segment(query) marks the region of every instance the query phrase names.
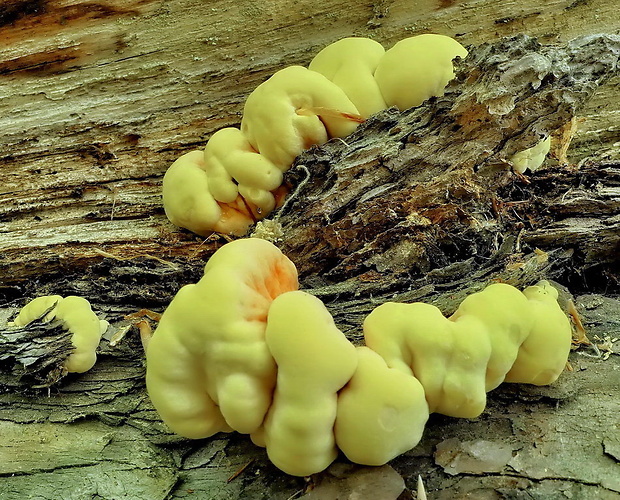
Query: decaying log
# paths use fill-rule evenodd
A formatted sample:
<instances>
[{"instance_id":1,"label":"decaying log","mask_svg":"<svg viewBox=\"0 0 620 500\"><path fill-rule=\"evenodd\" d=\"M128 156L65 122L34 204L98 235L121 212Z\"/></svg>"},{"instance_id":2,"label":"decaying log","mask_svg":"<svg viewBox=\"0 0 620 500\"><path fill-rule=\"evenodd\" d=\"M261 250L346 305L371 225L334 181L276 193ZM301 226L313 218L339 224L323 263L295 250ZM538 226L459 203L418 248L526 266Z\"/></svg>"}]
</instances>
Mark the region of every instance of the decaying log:
<instances>
[{"instance_id":1,"label":"decaying log","mask_svg":"<svg viewBox=\"0 0 620 500\"><path fill-rule=\"evenodd\" d=\"M96 367L82 376L70 375L57 386L19 394L15 391L0 393L0 426L5 444L0 447L0 493L3 499L16 500L26 494L42 498L87 498L96 495L111 499L122 498L127 490L137 499L191 498L190 490L207 498L298 498L315 480L288 477L270 465L263 450L254 447L246 436L220 434L208 440L190 441L173 436L161 422L145 394L143 358L137 334L130 332L121 344L111 348L107 341L102 342ZM423 475L431 499L442 500L502 492L509 498L520 495L557 500L565 499L567 493L578 499L614 499L620 494L617 469L620 458L617 430L608 424L618 414L620 378L617 355L605 360L590 348L571 354L572 372L567 372L551 387L502 386L489 394L488 408L477 420L453 419L433 414L421 442L415 449L390 463L404 477L407 487L414 492L417 474ZM586 295L575 298L590 337L600 344L610 332L620 332L619 301L598 295ZM410 291L410 297L444 297L446 305L455 299L440 284ZM355 300L328 303L331 311L339 311L340 323L356 320ZM523 271L534 279L541 270L532 262ZM109 319L115 319L125 307L108 307ZM486 278L480 274L465 272L462 280ZM464 451L474 446L484 453L471 457ZM167 276L163 267L149 271ZM355 290L343 290L353 298ZM317 291L327 298L329 290ZM508 449L508 456L496 451Z\"/></svg>"},{"instance_id":2,"label":"decaying log","mask_svg":"<svg viewBox=\"0 0 620 500\"><path fill-rule=\"evenodd\" d=\"M504 160L569 122L598 85L618 72L620 37L599 34L560 46L543 46L524 35L473 49L444 96L402 114L389 109L370 119L350 137L315 148L299 157L288 178L292 192L290 200L261 230L280 234L278 243L300 269L303 288L324 300L339 326L353 342L360 343L362 319L384 300L432 302L449 315L466 295L497 279L522 287L543 278L558 280L564 302L573 297L596 347L584 348L571 356L573 371L563 375L558 384L547 388L503 387L490 394L488 410L477 420L459 420L433 415L420 445L391 463L413 492L418 473L424 475L430 498L436 500L485 495L489 498L618 498L618 433L608 425L618 412L618 355L605 360L599 344L614 347L613 334L620 331L619 300L594 293L618 292L617 254L620 165L617 161L570 166L560 165L525 176L513 175ZM86 375L69 375L50 388L38 389L17 370L25 365L17 350L32 346L36 339L24 338L22 344L6 345L0 380L0 433L10 446L0 447L0 497L122 498L129 490L131 498L185 498L194 492L202 498L296 498L308 488L306 480L284 476L243 436L219 435L210 440L190 441L173 436L159 420L144 390L144 354L136 334L124 316L142 307L161 311L183 284L199 279L205 259L226 240L216 235L204 241L163 227L161 215L141 224L136 242L126 244L126 254L99 248L95 237L86 244L82 262L73 248L63 263L64 234L55 246L40 245L41 252L56 256L48 274L28 273L28 261L21 253L14 277L8 276L12 254L0 256L0 269L7 275L2 292L8 300L0 319L10 319L27 298L47 293L83 295L113 326L100 347L98 364ZM490 459L455 461L474 445L490 451ZM125 339L111 346L110 335L127 328ZM129 220L115 221L115 233L121 225L128 234L132 229ZM106 230L101 214L94 214L97 229ZM149 244L143 235L160 235ZM603 379L595 374L599 369L609 374ZM43 256L31 256L39 265Z\"/></svg>"},{"instance_id":3,"label":"decaying log","mask_svg":"<svg viewBox=\"0 0 620 500\"><path fill-rule=\"evenodd\" d=\"M525 184L524 180L511 173L507 160L519 150L527 148L569 123L598 86L620 72L620 36L598 35L574 40L564 47L543 46L529 37L521 36L476 48L459 66L456 78L442 97L429 100L421 106L403 113L387 110L372 117L345 141L336 140L302 154L291 171L291 177L299 187L293 197L275 217L282 228L282 245L286 253L299 262L302 272L341 279L360 275L368 271L392 274L424 272L473 255L482 258L490 258L503 234L516 234L514 225L522 219L506 216L506 204L529 202L511 184ZM616 199L607 209L617 214L617 175L611 172L599 176L610 181L608 196ZM528 241L529 232L540 229L535 220L542 213L529 207L534 217L523 228L523 241ZM607 247L608 260L615 260L616 235Z\"/></svg>"}]
</instances>

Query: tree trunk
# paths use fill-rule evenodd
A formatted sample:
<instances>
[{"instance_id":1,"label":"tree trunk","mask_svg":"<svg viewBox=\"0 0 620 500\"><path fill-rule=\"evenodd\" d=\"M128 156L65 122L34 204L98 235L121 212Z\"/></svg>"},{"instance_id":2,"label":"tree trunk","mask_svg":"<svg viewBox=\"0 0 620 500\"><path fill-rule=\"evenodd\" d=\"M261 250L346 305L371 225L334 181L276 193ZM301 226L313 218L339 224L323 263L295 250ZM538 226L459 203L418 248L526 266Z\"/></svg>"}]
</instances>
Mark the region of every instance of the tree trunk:
<instances>
[{"instance_id":1,"label":"tree trunk","mask_svg":"<svg viewBox=\"0 0 620 500\"><path fill-rule=\"evenodd\" d=\"M497 279L521 287L546 277L560 286L563 306L572 298L593 343L571 353L571 368L552 387L502 386L489 394L488 408L478 419L464 420L432 415L420 445L389 464L404 478L406 489L415 491L418 473L424 478L429 499L482 498L620 498L620 436L617 423L620 406L620 375L617 339L620 335L620 172L618 110L620 39L596 35L568 45L565 41L583 33L618 32L614 1L523 3L498 7L496 2L426 2L413 12L408 2L289 2L197 2L111 1L96 3L38 1L8 1L0 10L2 101L0 151L6 180L0 191L0 411L0 499L295 498L339 473L335 468L308 481L280 473L244 435L220 435L192 442L169 433L153 409L144 390L144 354L135 329L125 315L146 307L161 312L182 285L199 280L205 260L227 240L218 234L202 240L167 223L158 198L162 173L176 155L202 145L214 130L238 122L245 95L274 71L292 63L306 64L319 48L345 35L373 36L387 46L415 32L441 32L470 45L470 54L444 96L403 113L388 109L369 119L352 136L303 152L287 176L291 192L284 206L256 229L256 234L272 238L298 266L303 289L321 297L348 338L360 343L362 319L382 301L427 301L450 314L466 295ZM58 378L66 334L38 326L17 336L3 326L29 298L49 293L84 296L112 324L91 372ZM536 173L516 176L505 162L512 154L550 133L567 134L575 117L583 117L565 165L561 157ZM539 37L497 40L497 35L516 35L521 30ZM362 468L351 468L343 475L358 476Z\"/></svg>"}]
</instances>

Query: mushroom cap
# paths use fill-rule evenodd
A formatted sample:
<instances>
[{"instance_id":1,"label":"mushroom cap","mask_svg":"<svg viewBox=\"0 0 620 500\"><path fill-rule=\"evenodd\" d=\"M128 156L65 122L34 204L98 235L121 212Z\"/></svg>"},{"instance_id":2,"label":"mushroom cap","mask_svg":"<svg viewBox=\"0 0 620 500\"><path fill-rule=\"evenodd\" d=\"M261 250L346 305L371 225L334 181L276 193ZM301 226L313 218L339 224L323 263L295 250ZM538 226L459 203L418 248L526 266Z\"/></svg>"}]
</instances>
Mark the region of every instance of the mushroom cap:
<instances>
[{"instance_id":1,"label":"mushroom cap","mask_svg":"<svg viewBox=\"0 0 620 500\"><path fill-rule=\"evenodd\" d=\"M251 238L236 240L221 247L206 264L204 275L198 283L182 287L164 313L149 344L147 352L147 390L156 409L166 424L176 433L191 438L207 437L217 432L235 430L242 433L251 433L259 428L271 403L276 376L276 366L265 341L267 314L273 300L282 293L297 289L297 273L294 265L277 247L264 240Z\"/></svg>"},{"instance_id":2,"label":"mushroom cap","mask_svg":"<svg viewBox=\"0 0 620 500\"><path fill-rule=\"evenodd\" d=\"M168 169L163 180L163 202L166 215L171 222L179 227L183 227L199 235L206 236L215 231L226 234L243 235L255 220L252 209L239 195L230 203L218 202L210 192L209 180L205 168L203 151L196 150L180 156Z\"/></svg>"},{"instance_id":3,"label":"mushroom cap","mask_svg":"<svg viewBox=\"0 0 620 500\"><path fill-rule=\"evenodd\" d=\"M547 138L539 142L534 146L525 150L518 152L510 158L510 163L512 163L514 170L520 173L524 173L528 169L533 172L540 168L550 150L551 142L551 138L547 136Z\"/></svg>"},{"instance_id":4,"label":"mushroom cap","mask_svg":"<svg viewBox=\"0 0 620 500\"><path fill-rule=\"evenodd\" d=\"M336 443L348 459L356 463L376 466L381 465L416 446L421 438L429 412L422 385L413 376L388 367L383 358L367 347L357 347L358 362L357 369L348 384L339 392L335 429Z\"/></svg>"},{"instance_id":5,"label":"mushroom cap","mask_svg":"<svg viewBox=\"0 0 620 500\"><path fill-rule=\"evenodd\" d=\"M297 156L312 145L325 143L329 137L343 137L354 131L357 124L337 114L340 113L358 114L358 110L339 87L320 74L300 66L291 66L277 72L249 95L245 105L241 129L254 149L264 156L283 172L288 170ZM318 107L337 112L320 117L314 112Z\"/></svg>"},{"instance_id":6,"label":"mushroom cap","mask_svg":"<svg viewBox=\"0 0 620 500\"><path fill-rule=\"evenodd\" d=\"M278 169L265 157L254 150L245 136L237 128L229 127L215 132L208 141L204 151L204 165L208 180L209 190L216 201L224 203L233 203L240 193L248 202L253 204L263 212L270 212L275 206L275 199L272 191L278 188L282 182L282 172Z\"/></svg>"},{"instance_id":7,"label":"mushroom cap","mask_svg":"<svg viewBox=\"0 0 620 500\"><path fill-rule=\"evenodd\" d=\"M533 323L529 334L519 348L517 359L506 376L506 382L527 383L538 385L547 385L553 383L564 370L571 346L572 336L572 330L569 320L560 307L557 301L558 293L556 289L546 281L541 281L535 285L527 288L523 291L523 295L528 298Z\"/></svg>"},{"instance_id":8,"label":"mushroom cap","mask_svg":"<svg viewBox=\"0 0 620 500\"><path fill-rule=\"evenodd\" d=\"M374 77L374 72L385 51L381 44L369 38L355 37L348 37L337 41L327 46L318 53L309 64L309 69L320 73L342 89L357 109L360 115L365 118L387 107Z\"/></svg>"},{"instance_id":9,"label":"mushroom cap","mask_svg":"<svg viewBox=\"0 0 620 500\"><path fill-rule=\"evenodd\" d=\"M398 42L382 56L375 71L375 78L385 101L388 106L395 106L402 111L419 105L430 97L443 95L444 89L448 82L454 78L453 61L456 56L463 58L467 56L467 50L455 40L447 36L435 34L424 34L404 39Z\"/></svg>"},{"instance_id":10,"label":"mushroom cap","mask_svg":"<svg viewBox=\"0 0 620 500\"><path fill-rule=\"evenodd\" d=\"M415 377L422 384L430 411L456 417L474 418L482 412L486 404L486 372L491 353L490 334L484 323L471 316L464 317L455 322L449 320L434 306L422 303L405 304L387 302L372 311L364 321L364 335L367 346L383 357L389 367Z\"/></svg>"},{"instance_id":11,"label":"mushroom cap","mask_svg":"<svg viewBox=\"0 0 620 500\"><path fill-rule=\"evenodd\" d=\"M322 471L338 456L333 431L336 415L338 391L349 381L357 366L357 358L355 348L335 325L332 316L318 298L300 291L283 293L275 299L270 307L266 333L266 342L277 364L277 381L273 403L265 420L263 437L269 458L278 467L290 475L305 476Z\"/></svg>"}]
</instances>

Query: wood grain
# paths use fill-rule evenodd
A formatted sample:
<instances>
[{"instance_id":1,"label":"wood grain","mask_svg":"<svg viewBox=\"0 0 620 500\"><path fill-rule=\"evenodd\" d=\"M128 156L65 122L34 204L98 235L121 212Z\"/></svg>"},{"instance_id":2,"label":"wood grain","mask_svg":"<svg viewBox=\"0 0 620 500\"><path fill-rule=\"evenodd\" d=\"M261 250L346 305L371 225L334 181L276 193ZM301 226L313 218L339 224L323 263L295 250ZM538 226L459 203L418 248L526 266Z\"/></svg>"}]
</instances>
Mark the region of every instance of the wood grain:
<instances>
[{"instance_id":1,"label":"wood grain","mask_svg":"<svg viewBox=\"0 0 620 500\"><path fill-rule=\"evenodd\" d=\"M0 162L4 178L0 190L0 275L7 284L57 269L55 253L79 265L97 261L96 245L124 253L127 247L140 246L156 255L192 255L200 242L170 225L163 216L159 195L161 176L178 155L203 145L214 130L239 122L245 98L261 81L288 64L306 64L320 48L345 35L371 36L387 46L406 36L430 31L454 36L467 45L525 31L551 44L585 33L619 30L613 0L536 2L436 1L415 2L395 1L341 3L334 0L320 2L279 0L270 2L218 0L207 4L196 0L142 1L18 0L5 2L0 11ZM576 163L586 157L613 157L617 154L620 132L617 119L620 109L617 97L619 81L609 83L583 112L585 117L569 157Z\"/></svg>"}]
</instances>

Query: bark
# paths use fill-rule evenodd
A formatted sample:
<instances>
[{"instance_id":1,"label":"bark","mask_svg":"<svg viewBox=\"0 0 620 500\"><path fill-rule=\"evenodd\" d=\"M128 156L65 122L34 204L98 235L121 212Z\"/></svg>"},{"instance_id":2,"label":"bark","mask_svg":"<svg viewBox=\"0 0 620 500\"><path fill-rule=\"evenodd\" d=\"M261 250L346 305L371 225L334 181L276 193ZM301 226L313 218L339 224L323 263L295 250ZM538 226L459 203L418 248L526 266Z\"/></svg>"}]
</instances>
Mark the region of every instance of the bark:
<instances>
[{"instance_id":1,"label":"bark","mask_svg":"<svg viewBox=\"0 0 620 500\"><path fill-rule=\"evenodd\" d=\"M0 434L0 498L16 498L289 498L298 496L329 474L307 480L285 476L244 436L224 435L193 442L173 436L158 419L144 390L144 355L135 329L125 315L145 307L161 312L182 285L199 279L205 259L226 240L218 235L203 241L164 222L158 192L164 167L179 153L202 144L212 130L237 122L244 94L282 65L307 62L317 48L350 33L351 25L386 42L400 40L410 27L455 34L444 28L456 19L470 43L519 32L525 24L546 43L593 31L588 25L597 7L601 31L615 32L613 1L589 6L558 3L546 11L533 1L504 6L500 16L491 2L466 5L450 2L412 14L407 2L384 2L344 9L336 2L325 2L318 29L314 2L294 9L284 1L259 8L248 3L234 9L226 2L213 3L207 30L196 34L205 22L190 3L121 2L93 4L49 2L9 2L0 13L7 45L0 70L15 91L0 147L7 175L0 208L1 326L29 298L48 293L83 295L112 325L91 372L57 378L65 334L38 326L19 335L0 326ZM418 474L423 475L430 498L618 498L620 370L613 340L620 336L618 251L620 166L616 148L617 77L596 91L618 68L618 37L598 36L552 46L523 36L476 47L444 97L402 114L389 109L366 122L353 136L305 152L290 173L291 201L272 217L271 230L282 231L279 244L301 270L303 288L325 300L337 323L352 341L360 342L362 319L384 300L432 302L449 314L467 294L496 279L522 287L544 277L561 286L563 305L572 297L595 346L578 348L571 356L572 369L551 387L503 386L489 395L488 409L476 420L460 420L433 415L420 445L391 464L403 477L408 490L414 491ZM572 151L580 159L523 176L514 175L502 160L569 122L576 114L592 116L575 138ZM54 41L35 36L29 47L13 44L26 29L52 33ZM43 113L38 128L30 130L33 105ZM211 90L205 102L195 102L207 77ZM174 53L159 40L178 32ZM60 349L41 353L39 345L53 341ZM120 344L110 345L111 334L127 331ZM199 65L196 47L212 51ZM72 41L61 37L68 31L81 34ZM257 44L251 48L238 42L251 37ZM311 32L312 43L293 42ZM267 27L270 16L282 30ZM328 12L340 21L326 22Z\"/></svg>"},{"instance_id":2,"label":"bark","mask_svg":"<svg viewBox=\"0 0 620 500\"><path fill-rule=\"evenodd\" d=\"M526 192L520 195L513 185L520 182L510 172L508 159L516 152L529 147L568 124L600 84L619 73L620 38L603 36L577 39L565 47L542 47L533 39L523 36L478 48L462 63L455 79L441 98L431 99L421 106L403 113L391 109L375 116L344 141L336 141L301 155L292 171L292 177L304 182L275 219L282 226L284 251L301 263L302 272L343 279L373 270L415 274L473 255L483 259L490 257L503 234L515 234L516 223L522 220L506 213L507 205L540 198ZM540 226L566 219L566 214L557 211L558 221L551 215L540 221L529 221L523 228L525 241ZM593 173L594 179L604 177L611 197L616 199L608 208L617 213L617 174ZM599 253L605 260L615 260L616 237L611 236ZM551 197L543 207L528 206L533 215L543 214L559 201ZM574 173L567 172L563 187L575 182ZM556 190L545 195L565 196L566 191Z\"/></svg>"}]
</instances>

